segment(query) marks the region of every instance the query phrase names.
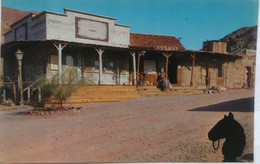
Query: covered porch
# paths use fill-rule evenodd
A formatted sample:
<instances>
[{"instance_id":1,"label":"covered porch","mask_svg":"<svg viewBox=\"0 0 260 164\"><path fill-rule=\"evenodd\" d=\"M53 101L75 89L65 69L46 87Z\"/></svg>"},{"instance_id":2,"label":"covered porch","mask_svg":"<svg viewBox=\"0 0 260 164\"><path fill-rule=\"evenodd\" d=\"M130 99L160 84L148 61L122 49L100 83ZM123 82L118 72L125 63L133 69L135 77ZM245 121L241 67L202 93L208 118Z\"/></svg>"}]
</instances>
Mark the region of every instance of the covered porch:
<instances>
[{"instance_id":1,"label":"covered porch","mask_svg":"<svg viewBox=\"0 0 260 164\"><path fill-rule=\"evenodd\" d=\"M22 67L23 81L35 81L39 75L45 75L48 79L57 74L62 75L68 70L73 70L74 76L80 83L94 85L129 85L129 66L130 54L128 50L123 48L117 48L83 44L69 42L53 41L15 41L4 44L2 47L2 52L5 62L5 77L9 76L12 81L17 81L17 63L15 53L18 49L23 52Z\"/></svg>"},{"instance_id":2,"label":"covered porch","mask_svg":"<svg viewBox=\"0 0 260 164\"><path fill-rule=\"evenodd\" d=\"M228 74L228 64L234 62L238 59L242 59L242 55L224 53L220 53L203 51L192 51L188 50L182 51L174 51L156 50L146 49L145 51L135 50L136 65L137 65L136 76L137 85L156 85L160 79L167 79L172 85L177 86L184 86L182 87L192 86L193 88L204 89L209 88L215 86L227 88L228 84L228 79L230 78ZM130 79L134 79L135 72L132 70Z\"/></svg>"}]
</instances>

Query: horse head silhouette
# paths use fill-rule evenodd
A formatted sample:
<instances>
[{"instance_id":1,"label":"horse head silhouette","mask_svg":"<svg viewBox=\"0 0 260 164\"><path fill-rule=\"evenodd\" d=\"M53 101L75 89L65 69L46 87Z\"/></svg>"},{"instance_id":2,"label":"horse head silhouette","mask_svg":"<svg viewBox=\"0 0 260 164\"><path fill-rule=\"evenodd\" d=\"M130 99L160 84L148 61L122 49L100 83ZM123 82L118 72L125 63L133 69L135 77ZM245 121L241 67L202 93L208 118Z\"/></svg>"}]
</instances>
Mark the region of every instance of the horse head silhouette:
<instances>
[{"instance_id":1,"label":"horse head silhouette","mask_svg":"<svg viewBox=\"0 0 260 164\"><path fill-rule=\"evenodd\" d=\"M219 148L215 148L214 142L218 140L218 147L219 145L219 139L226 138L226 140L223 145L222 149L222 153L224 156L224 160L223 162L231 161L236 161L236 157L238 157L242 155L245 145L245 135L243 127L234 119L234 115L230 112L228 116L225 115L224 118L217 122L217 124L210 130L208 134L208 138L212 141L213 141L213 147L216 151Z\"/></svg>"}]
</instances>

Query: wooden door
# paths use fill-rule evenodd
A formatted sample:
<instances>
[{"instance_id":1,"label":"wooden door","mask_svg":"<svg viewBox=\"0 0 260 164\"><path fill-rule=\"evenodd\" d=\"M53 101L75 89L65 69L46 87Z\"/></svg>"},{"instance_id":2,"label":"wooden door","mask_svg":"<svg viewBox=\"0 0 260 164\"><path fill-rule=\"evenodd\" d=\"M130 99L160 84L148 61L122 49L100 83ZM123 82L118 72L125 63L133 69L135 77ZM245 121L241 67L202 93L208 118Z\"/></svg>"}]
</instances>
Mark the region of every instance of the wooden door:
<instances>
[{"instance_id":1,"label":"wooden door","mask_svg":"<svg viewBox=\"0 0 260 164\"><path fill-rule=\"evenodd\" d=\"M201 70L201 85L204 86L209 86L210 81L209 83L210 80L209 77L209 68L207 67L202 67Z\"/></svg>"},{"instance_id":2,"label":"wooden door","mask_svg":"<svg viewBox=\"0 0 260 164\"><path fill-rule=\"evenodd\" d=\"M216 82L218 87L223 87L224 86L224 82L223 71L222 66L219 66L217 69L217 75Z\"/></svg>"}]
</instances>

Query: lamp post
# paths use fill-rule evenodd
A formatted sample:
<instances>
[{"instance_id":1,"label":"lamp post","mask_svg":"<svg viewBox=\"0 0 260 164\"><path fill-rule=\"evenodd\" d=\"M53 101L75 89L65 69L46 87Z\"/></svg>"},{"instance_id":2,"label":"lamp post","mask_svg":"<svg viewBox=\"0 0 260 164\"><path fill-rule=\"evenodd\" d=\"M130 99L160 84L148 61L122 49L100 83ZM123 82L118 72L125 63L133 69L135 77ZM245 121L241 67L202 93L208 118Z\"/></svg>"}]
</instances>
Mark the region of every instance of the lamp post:
<instances>
[{"instance_id":1,"label":"lamp post","mask_svg":"<svg viewBox=\"0 0 260 164\"><path fill-rule=\"evenodd\" d=\"M23 55L24 53L19 49L18 49L15 54L18 61L18 86L20 93L20 105L23 105L23 92L22 77L22 63Z\"/></svg>"}]
</instances>

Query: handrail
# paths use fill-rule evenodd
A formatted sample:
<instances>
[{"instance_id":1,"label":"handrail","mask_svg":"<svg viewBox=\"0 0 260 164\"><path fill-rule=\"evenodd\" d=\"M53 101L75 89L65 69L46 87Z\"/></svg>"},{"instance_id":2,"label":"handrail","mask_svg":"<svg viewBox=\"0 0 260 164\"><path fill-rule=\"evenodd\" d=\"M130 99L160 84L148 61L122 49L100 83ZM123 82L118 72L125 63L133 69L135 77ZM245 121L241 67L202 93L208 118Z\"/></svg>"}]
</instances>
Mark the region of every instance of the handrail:
<instances>
[{"instance_id":1,"label":"handrail","mask_svg":"<svg viewBox=\"0 0 260 164\"><path fill-rule=\"evenodd\" d=\"M29 89L27 88L30 88L36 83L40 80L39 79L33 82L30 82L31 84L23 90L23 92L27 90ZM28 83L29 83L29 82L28 81Z\"/></svg>"},{"instance_id":2,"label":"handrail","mask_svg":"<svg viewBox=\"0 0 260 164\"><path fill-rule=\"evenodd\" d=\"M0 86L2 83L2 85L7 84L14 84L16 82L0 82Z\"/></svg>"}]
</instances>

